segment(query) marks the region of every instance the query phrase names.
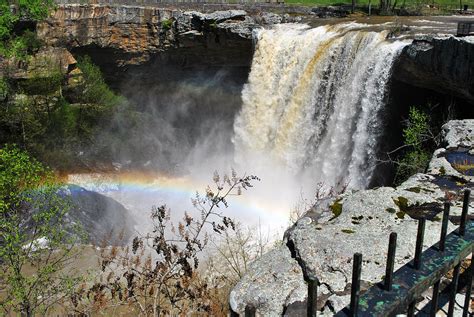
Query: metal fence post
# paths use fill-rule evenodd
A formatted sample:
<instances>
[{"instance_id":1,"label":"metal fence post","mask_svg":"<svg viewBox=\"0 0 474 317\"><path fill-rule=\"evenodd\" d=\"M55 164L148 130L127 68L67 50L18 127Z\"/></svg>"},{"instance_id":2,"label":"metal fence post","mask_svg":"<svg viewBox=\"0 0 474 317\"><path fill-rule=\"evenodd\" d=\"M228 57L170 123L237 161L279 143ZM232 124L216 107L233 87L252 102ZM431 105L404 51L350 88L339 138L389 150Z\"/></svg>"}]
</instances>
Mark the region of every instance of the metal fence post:
<instances>
[{"instance_id":1,"label":"metal fence post","mask_svg":"<svg viewBox=\"0 0 474 317\"><path fill-rule=\"evenodd\" d=\"M430 312L430 316L432 317L436 317L436 314L438 310L438 302L440 285L440 281L438 281L434 284L433 289L433 293L431 303Z\"/></svg>"},{"instance_id":2,"label":"metal fence post","mask_svg":"<svg viewBox=\"0 0 474 317\"><path fill-rule=\"evenodd\" d=\"M307 316L310 317L316 317L317 313L317 295L318 279L312 276L308 278L308 287L307 308Z\"/></svg>"},{"instance_id":3,"label":"metal fence post","mask_svg":"<svg viewBox=\"0 0 474 317\"><path fill-rule=\"evenodd\" d=\"M465 299L462 317L467 317L469 313L469 311L471 300L472 285L474 272L473 254L471 254L471 261L470 265L468 269L468 275L466 288Z\"/></svg>"},{"instance_id":4,"label":"metal fence post","mask_svg":"<svg viewBox=\"0 0 474 317\"><path fill-rule=\"evenodd\" d=\"M361 273L362 257L362 253L355 253L353 259L353 263L352 282L351 291L350 312L350 316L357 316L360 294L360 281Z\"/></svg>"},{"instance_id":5,"label":"metal fence post","mask_svg":"<svg viewBox=\"0 0 474 317\"><path fill-rule=\"evenodd\" d=\"M459 235L464 237L466 225L468 213L469 205L470 191L471 190L467 189L464 192L464 196L463 203L462 212L459 229Z\"/></svg>"},{"instance_id":6,"label":"metal fence post","mask_svg":"<svg viewBox=\"0 0 474 317\"><path fill-rule=\"evenodd\" d=\"M460 263L454 267L453 276L451 284L450 296L449 301L448 312L447 317L452 317L454 313L455 299L457 292L459 277L460 270L461 266L461 263Z\"/></svg>"},{"instance_id":7,"label":"metal fence post","mask_svg":"<svg viewBox=\"0 0 474 317\"><path fill-rule=\"evenodd\" d=\"M256 313L256 308L252 306L251 307L250 305L245 307L245 317L255 317Z\"/></svg>"},{"instance_id":8,"label":"metal fence post","mask_svg":"<svg viewBox=\"0 0 474 317\"><path fill-rule=\"evenodd\" d=\"M426 219L425 218L421 218L418 223L417 237L416 242L415 254L414 263L414 267L417 271L421 268L421 264L423 247L424 234L425 230Z\"/></svg>"},{"instance_id":9,"label":"metal fence post","mask_svg":"<svg viewBox=\"0 0 474 317\"><path fill-rule=\"evenodd\" d=\"M395 256L396 252L397 234L396 232L392 232L390 235L389 241L388 256L387 254L386 272L384 282L384 289L387 291L391 291L392 287L393 275Z\"/></svg>"},{"instance_id":10,"label":"metal fence post","mask_svg":"<svg viewBox=\"0 0 474 317\"><path fill-rule=\"evenodd\" d=\"M443 214L441 231L440 240L438 245L439 251L443 252L445 249L445 244L447 232L448 220L449 220L450 204L449 202L445 202L444 205L444 210Z\"/></svg>"}]
</instances>

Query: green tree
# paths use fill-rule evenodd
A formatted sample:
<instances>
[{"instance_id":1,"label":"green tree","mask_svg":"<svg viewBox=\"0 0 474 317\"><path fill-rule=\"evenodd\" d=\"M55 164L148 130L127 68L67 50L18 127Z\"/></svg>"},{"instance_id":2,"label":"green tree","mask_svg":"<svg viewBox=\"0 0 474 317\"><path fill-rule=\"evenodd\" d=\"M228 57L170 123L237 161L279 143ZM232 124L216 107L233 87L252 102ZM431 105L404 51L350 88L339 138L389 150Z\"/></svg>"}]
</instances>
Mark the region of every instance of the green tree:
<instances>
[{"instance_id":1,"label":"green tree","mask_svg":"<svg viewBox=\"0 0 474 317\"><path fill-rule=\"evenodd\" d=\"M66 230L66 215L70 205L67 199L63 188L56 184L53 174L40 163L33 159L26 153L13 146L6 146L0 150L0 306L5 314L20 313L27 316L31 316L36 313L45 313L72 289L75 283L75 279L69 276L66 268L74 255L74 246L77 241L77 237Z\"/></svg>"},{"instance_id":2,"label":"green tree","mask_svg":"<svg viewBox=\"0 0 474 317\"><path fill-rule=\"evenodd\" d=\"M16 1L0 0L0 40L5 40L13 36L13 28L18 21L23 20L38 21L46 18L54 5L54 0L20 0Z\"/></svg>"},{"instance_id":3,"label":"green tree","mask_svg":"<svg viewBox=\"0 0 474 317\"><path fill-rule=\"evenodd\" d=\"M412 175L416 173L424 172L429 162L431 155L431 148L428 143L435 140L435 136L431 130L430 121L428 114L420 110L416 107L411 107L409 111L409 116L407 121L403 130L404 147L407 149L402 157L396 162L398 166L396 174L396 183L400 183L402 182Z\"/></svg>"},{"instance_id":4,"label":"green tree","mask_svg":"<svg viewBox=\"0 0 474 317\"><path fill-rule=\"evenodd\" d=\"M94 64L89 56L85 56L83 57L79 57L77 66L81 70L83 79L79 86L81 93L78 97L80 103L87 104L96 104L101 106L101 108L111 108L124 101L124 98L117 95L109 88L99 67Z\"/></svg>"},{"instance_id":5,"label":"green tree","mask_svg":"<svg viewBox=\"0 0 474 317\"><path fill-rule=\"evenodd\" d=\"M16 57L21 59L25 59L29 52L33 49L38 48L38 41L35 33L30 30L24 30L15 32L15 26L20 21L30 21L35 23L46 18L51 10L54 6L54 0L20 0L14 1L4 0L0 0L0 54L9 57Z\"/></svg>"}]
</instances>

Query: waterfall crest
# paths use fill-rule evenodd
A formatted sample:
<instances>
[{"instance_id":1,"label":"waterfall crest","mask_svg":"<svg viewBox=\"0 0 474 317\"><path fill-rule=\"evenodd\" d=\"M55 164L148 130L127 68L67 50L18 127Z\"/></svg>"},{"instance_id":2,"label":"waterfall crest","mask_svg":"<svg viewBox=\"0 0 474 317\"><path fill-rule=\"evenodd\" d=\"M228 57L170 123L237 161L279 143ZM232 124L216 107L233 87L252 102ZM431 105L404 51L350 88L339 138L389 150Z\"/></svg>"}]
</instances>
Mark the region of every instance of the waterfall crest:
<instances>
[{"instance_id":1,"label":"waterfall crest","mask_svg":"<svg viewBox=\"0 0 474 317\"><path fill-rule=\"evenodd\" d=\"M377 147L382 128L380 116L384 106L386 87L390 77L392 64L406 43L386 40L387 32L372 32L364 29L360 24L351 23L337 26L323 26L311 29L300 25L280 25L268 30L262 30L256 34L257 41L249 79L242 92L243 106L234 123L234 141L237 165L258 164L251 167L257 170L273 163L295 175L301 174L311 178L311 182L323 182L329 186L348 181L350 188L363 188L368 186L375 166Z\"/></svg>"}]
</instances>

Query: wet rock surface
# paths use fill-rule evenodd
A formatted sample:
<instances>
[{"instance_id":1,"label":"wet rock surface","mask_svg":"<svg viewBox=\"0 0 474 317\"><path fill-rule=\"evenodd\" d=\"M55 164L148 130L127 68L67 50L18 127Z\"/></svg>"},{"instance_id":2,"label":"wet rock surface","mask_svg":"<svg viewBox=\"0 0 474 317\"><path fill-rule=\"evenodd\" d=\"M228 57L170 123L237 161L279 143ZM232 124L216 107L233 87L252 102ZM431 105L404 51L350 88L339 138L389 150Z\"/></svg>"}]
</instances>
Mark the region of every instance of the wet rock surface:
<instances>
[{"instance_id":1,"label":"wet rock surface","mask_svg":"<svg viewBox=\"0 0 474 317\"><path fill-rule=\"evenodd\" d=\"M292 277L293 284L291 290L283 287L284 279L275 278L274 263L257 260L232 292L243 295L233 297L231 303L233 309L241 313L247 304L252 304L261 315L282 315L291 312L292 316L305 316L305 292L297 297L291 295L294 289L306 289L305 276L316 276L320 281L321 285L318 296L324 299L318 302L318 309L325 315L331 316L349 303L350 285L353 254L359 252L363 254L362 279L363 290L382 280L385 270L386 256L389 236L391 232L397 232L398 236L395 270L413 259L415 247L417 227L417 218L423 217L427 218L424 242L424 249L438 241L441 223L441 212L445 201L451 201L451 221L448 226L448 232L453 231L462 209L462 189L467 188L474 188L472 179L456 170L446 158L449 153L459 150L470 153L474 148L474 143L471 138L473 120L453 120L443 126L443 140L448 149L442 148L436 151L426 174L416 174L396 188L386 187L344 193L331 201L322 203L315 207L286 232L284 240L294 258L282 257L278 258L278 266L284 267L296 261L302 269L299 278ZM277 302L260 300L254 300L261 293L265 293L267 298L271 298L276 292L279 298L286 298ZM258 288L249 287L255 272L259 272ZM474 208L474 203L471 198L470 208Z\"/></svg>"}]
</instances>

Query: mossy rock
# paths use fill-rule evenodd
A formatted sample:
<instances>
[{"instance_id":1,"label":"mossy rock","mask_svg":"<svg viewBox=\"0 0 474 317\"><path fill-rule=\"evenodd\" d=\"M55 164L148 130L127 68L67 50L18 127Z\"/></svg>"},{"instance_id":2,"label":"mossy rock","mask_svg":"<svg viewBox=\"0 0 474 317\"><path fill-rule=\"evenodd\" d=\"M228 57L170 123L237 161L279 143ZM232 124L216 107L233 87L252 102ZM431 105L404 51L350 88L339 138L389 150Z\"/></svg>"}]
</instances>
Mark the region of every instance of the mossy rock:
<instances>
[{"instance_id":1,"label":"mossy rock","mask_svg":"<svg viewBox=\"0 0 474 317\"><path fill-rule=\"evenodd\" d=\"M387 208L386 211L393 214L396 213L396 209L392 208Z\"/></svg>"},{"instance_id":2,"label":"mossy rock","mask_svg":"<svg viewBox=\"0 0 474 317\"><path fill-rule=\"evenodd\" d=\"M421 188L419 187L411 187L413 188L409 188L405 190L416 193L420 193L421 192Z\"/></svg>"},{"instance_id":3,"label":"mossy rock","mask_svg":"<svg viewBox=\"0 0 474 317\"><path fill-rule=\"evenodd\" d=\"M397 218L400 219L404 219L406 214L405 212L401 211L400 211L396 213Z\"/></svg>"},{"instance_id":4,"label":"mossy rock","mask_svg":"<svg viewBox=\"0 0 474 317\"><path fill-rule=\"evenodd\" d=\"M333 214L333 217L329 220L331 220L335 219L341 215L343 206L340 202L343 199L337 199L337 200L333 202L333 204L329 206Z\"/></svg>"},{"instance_id":5,"label":"mossy rock","mask_svg":"<svg viewBox=\"0 0 474 317\"><path fill-rule=\"evenodd\" d=\"M406 211L408 208L408 199L404 197L400 196L399 195L398 199L393 199L394 203L398 206L401 211Z\"/></svg>"},{"instance_id":6,"label":"mossy rock","mask_svg":"<svg viewBox=\"0 0 474 317\"><path fill-rule=\"evenodd\" d=\"M439 170L440 175L445 175L446 174L446 170L442 165Z\"/></svg>"},{"instance_id":7,"label":"mossy rock","mask_svg":"<svg viewBox=\"0 0 474 317\"><path fill-rule=\"evenodd\" d=\"M342 229L341 231L344 233L348 234L352 234L356 232L355 231L351 229Z\"/></svg>"}]
</instances>

